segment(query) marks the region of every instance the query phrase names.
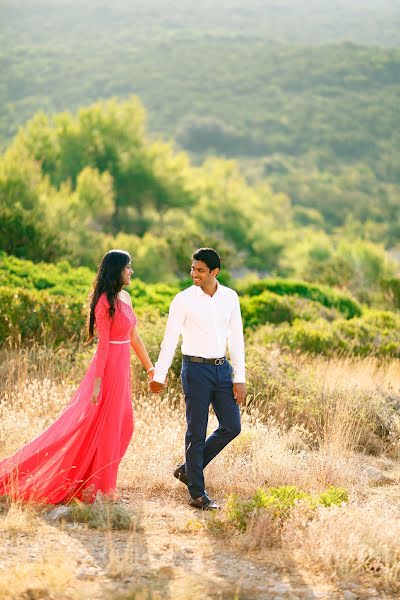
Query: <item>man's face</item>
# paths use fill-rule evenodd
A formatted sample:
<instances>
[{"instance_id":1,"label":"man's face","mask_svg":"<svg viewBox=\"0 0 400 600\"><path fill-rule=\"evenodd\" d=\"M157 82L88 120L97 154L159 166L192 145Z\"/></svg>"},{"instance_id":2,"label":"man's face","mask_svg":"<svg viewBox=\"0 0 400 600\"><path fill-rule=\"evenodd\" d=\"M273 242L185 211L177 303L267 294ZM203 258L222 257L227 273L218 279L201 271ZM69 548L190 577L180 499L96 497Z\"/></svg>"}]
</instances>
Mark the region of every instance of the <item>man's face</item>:
<instances>
[{"instance_id":1,"label":"man's face","mask_svg":"<svg viewBox=\"0 0 400 600\"><path fill-rule=\"evenodd\" d=\"M205 287L212 285L215 280L215 278L219 271L219 269L217 268L211 271L207 265L203 261L194 259L191 268L190 272L194 285L198 286Z\"/></svg>"}]
</instances>

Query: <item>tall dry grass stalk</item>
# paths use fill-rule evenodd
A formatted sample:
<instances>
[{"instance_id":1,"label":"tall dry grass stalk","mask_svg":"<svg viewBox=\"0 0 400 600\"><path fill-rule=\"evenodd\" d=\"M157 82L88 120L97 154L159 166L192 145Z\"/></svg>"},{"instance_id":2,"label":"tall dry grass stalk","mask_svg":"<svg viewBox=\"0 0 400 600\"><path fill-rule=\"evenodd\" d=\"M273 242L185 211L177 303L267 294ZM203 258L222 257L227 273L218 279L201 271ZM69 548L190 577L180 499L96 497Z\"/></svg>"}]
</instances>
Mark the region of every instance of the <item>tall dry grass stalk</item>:
<instances>
[{"instance_id":1,"label":"tall dry grass stalk","mask_svg":"<svg viewBox=\"0 0 400 600\"><path fill-rule=\"evenodd\" d=\"M319 447L324 450L333 454L341 454L346 451L355 451L370 445L369 437L374 425L374 413L370 405L361 403L355 397L353 402L349 401L348 393L336 391L330 394L329 398L324 404L321 412L318 437L319 437Z\"/></svg>"},{"instance_id":2,"label":"tall dry grass stalk","mask_svg":"<svg viewBox=\"0 0 400 600\"><path fill-rule=\"evenodd\" d=\"M0 348L0 393L13 390L21 382L31 379L43 380L48 379L54 382L75 382L80 378L94 351L93 346L62 345L55 347L53 345L41 344L37 342L32 342L28 345L5 345Z\"/></svg>"},{"instance_id":3,"label":"tall dry grass stalk","mask_svg":"<svg viewBox=\"0 0 400 600\"><path fill-rule=\"evenodd\" d=\"M342 389L345 390L353 390L357 389L371 392L398 393L400 388L400 360L391 359L387 360L378 359L374 357L367 357L362 359L352 358L335 359L327 360L320 357L315 357L312 361L306 362L304 366L306 372L309 372L323 382L325 389L330 390Z\"/></svg>"},{"instance_id":4,"label":"tall dry grass stalk","mask_svg":"<svg viewBox=\"0 0 400 600\"><path fill-rule=\"evenodd\" d=\"M12 503L5 512L4 516L0 520L0 531L4 533L17 534L34 531L38 525L38 521L37 514L32 506L15 503Z\"/></svg>"},{"instance_id":5,"label":"tall dry grass stalk","mask_svg":"<svg viewBox=\"0 0 400 600\"><path fill-rule=\"evenodd\" d=\"M316 570L320 569L337 581L362 581L367 585L383 588L393 593L400 593L400 521L398 508L371 501L360 505L353 502L344 507L319 508L313 519L305 518L300 510L286 525L283 534L283 542L286 548L292 551L296 560Z\"/></svg>"},{"instance_id":6,"label":"tall dry grass stalk","mask_svg":"<svg viewBox=\"0 0 400 600\"><path fill-rule=\"evenodd\" d=\"M131 532L129 539L121 549L117 547L113 542L113 537L111 532L109 532L107 541L108 557L106 569L107 574L112 578L115 579L125 578L129 576L134 576L135 572L137 569L137 547L135 540L136 532Z\"/></svg>"}]
</instances>

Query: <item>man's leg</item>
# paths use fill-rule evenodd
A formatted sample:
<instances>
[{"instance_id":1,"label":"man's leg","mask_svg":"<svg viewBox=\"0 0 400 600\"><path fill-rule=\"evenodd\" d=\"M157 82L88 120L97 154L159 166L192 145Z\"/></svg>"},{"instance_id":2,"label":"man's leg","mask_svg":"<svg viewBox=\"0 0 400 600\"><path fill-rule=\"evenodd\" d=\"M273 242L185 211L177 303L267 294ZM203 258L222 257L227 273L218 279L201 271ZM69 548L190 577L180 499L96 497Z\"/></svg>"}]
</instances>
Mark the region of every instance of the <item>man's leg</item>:
<instances>
[{"instance_id":1,"label":"man's leg","mask_svg":"<svg viewBox=\"0 0 400 600\"><path fill-rule=\"evenodd\" d=\"M208 438L205 444L203 456L203 468L231 441L241 432L240 413L239 407L236 402L233 395L232 380L232 372L231 367L227 361L224 365L217 367L218 383L213 395L211 402L219 423L218 427Z\"/></svg>"},{"instance_id":2,"label":"man's leg","mask_svg":"<svg viewBox=\"0 0 400 600\"><path fill-rule=\"evenodd\" d=\"M208 419L209 407L211 401L213 389L216 383L208 364L184 362L182 370L182 383L185 396L186 408L187 429L185 439L186 461L186 470L189 491L192 498L199 498L205 494L204 486L203 463L204 450Z\"/></svg>"}]
</instances>

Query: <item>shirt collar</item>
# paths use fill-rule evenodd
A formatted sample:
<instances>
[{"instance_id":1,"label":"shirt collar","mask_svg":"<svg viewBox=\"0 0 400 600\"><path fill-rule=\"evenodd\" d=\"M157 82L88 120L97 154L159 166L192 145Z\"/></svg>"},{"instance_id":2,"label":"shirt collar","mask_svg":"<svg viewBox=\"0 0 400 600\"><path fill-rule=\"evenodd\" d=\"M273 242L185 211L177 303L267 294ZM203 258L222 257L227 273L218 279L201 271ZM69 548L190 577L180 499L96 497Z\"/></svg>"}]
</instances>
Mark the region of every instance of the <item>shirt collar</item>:
<instances>
[{"instance_id":1,"label":"shirt collar","mask_svg":"<svg viewBox=\"0 0 400 600\"><path fill-rule=\"evenodd\" d=\"M195 289L198 296L207 296L211 297L212 296L210 296L204 292L200 286L193 286ZM217 287L216 291L212 297L214 297L220 290L220 285L218 281L216 279Z\"/></svg>"}]
</instances>

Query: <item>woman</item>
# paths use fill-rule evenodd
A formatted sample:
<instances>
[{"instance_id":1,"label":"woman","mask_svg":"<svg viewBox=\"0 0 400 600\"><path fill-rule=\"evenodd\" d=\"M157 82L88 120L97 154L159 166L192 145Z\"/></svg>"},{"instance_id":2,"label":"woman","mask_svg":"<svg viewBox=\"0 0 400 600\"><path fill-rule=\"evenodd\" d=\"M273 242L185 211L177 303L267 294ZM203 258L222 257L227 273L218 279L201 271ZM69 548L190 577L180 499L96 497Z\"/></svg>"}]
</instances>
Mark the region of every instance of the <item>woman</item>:
<instances>
[{"instance_id":1,"label":"woman","mask_svg":"<svg viewBox=\"0 0 400 600\"><path fill-rule=\"evenodd\" d=\"M154 368L136 327L137 320L132 308L130 296L121 286L129 285L132 272L130 255L125 251L111 250L103 257L98 270L91 299L89 321L89 340L93 338L95 325L97 330L99 341L95 355L79 387L66 408L54 423L44 432L13 455L0 462L0 495L8 495L15 499L42 501L53 504L77 498L93 501L98 491L109 494L115 491L118 467L127 448L133 432L133 419L130 380L130 345L147 371L148 379L152 379Z\"/></svg>"}]
</instances>

